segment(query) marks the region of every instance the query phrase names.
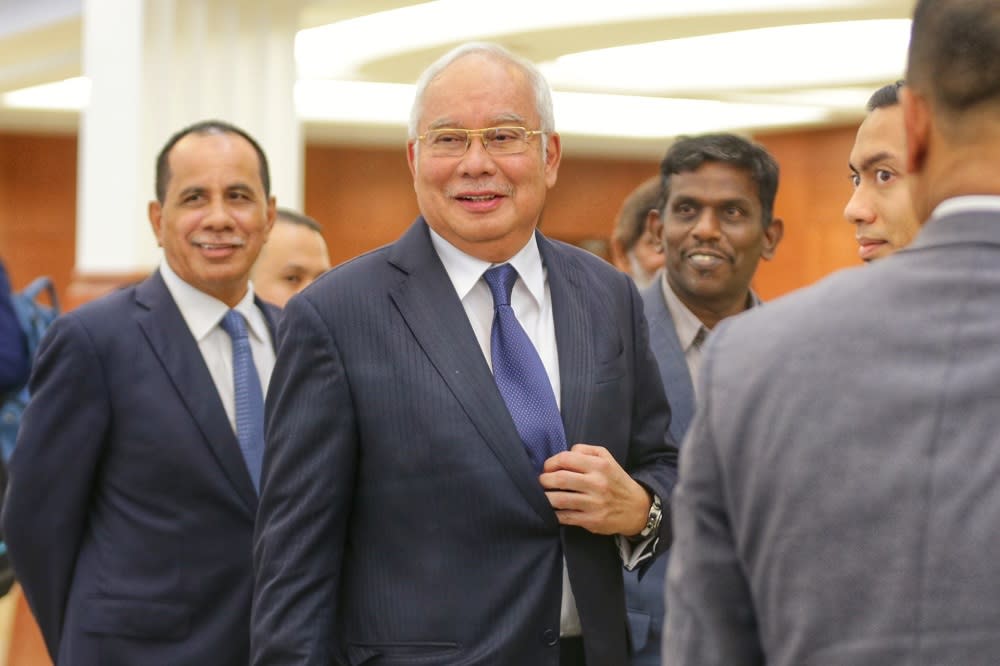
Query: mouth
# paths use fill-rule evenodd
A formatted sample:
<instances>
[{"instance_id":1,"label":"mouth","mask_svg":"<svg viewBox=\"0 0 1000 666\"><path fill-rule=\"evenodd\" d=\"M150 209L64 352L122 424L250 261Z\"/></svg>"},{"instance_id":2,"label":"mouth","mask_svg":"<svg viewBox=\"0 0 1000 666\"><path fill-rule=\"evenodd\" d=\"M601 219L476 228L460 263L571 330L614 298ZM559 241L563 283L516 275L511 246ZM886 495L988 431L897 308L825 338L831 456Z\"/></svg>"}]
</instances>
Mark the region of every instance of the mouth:
<instances>
[{"instance_id":1,"label":"mouth","mask_svg":"<svg viewBox=\"0 0 1000 666\"><path fill-rule=\"evenodd\" d=\"M454 198L465 201L475 202L490 201L501 197L500 195L494 194L483 194L479 195L465 194L460 194Z\"/></svg>"},{"instance_id":2,"label":"mouth","mask_svg":"<svg viewBox=\"0 0 1000 666\"><path fill-rule=\"evenodd\" d=\"M858 251L859 257L864 261L869 261L878 257L888 252L891 248L887 241L880 239L864 237L856 237L859 246Z\"/></svg>"},{"instance_id":3,"label":"mouth","mask_svg":"<svg viewBox=\"0 0 1000 666\"><path fill-rule=\"evenodd\" d=\"M717 251L704 249L696 249L685 252L684 258L699 269L712 269L730 261L729 257L722 253Z\"/></svg>"},{"instance_id":4,"label":"mouth","mask_svg":"<svg viewBox=\"0 0 1000 666\"><path fill-rule=\"evenodd\" d=\"M244 247L245 243L242 239L226 239L221 241L217 240L212 242L192 241L192 245L197 248L202 257L210 261L222 261L227 260Z\"/></svg>"}]
</instances>

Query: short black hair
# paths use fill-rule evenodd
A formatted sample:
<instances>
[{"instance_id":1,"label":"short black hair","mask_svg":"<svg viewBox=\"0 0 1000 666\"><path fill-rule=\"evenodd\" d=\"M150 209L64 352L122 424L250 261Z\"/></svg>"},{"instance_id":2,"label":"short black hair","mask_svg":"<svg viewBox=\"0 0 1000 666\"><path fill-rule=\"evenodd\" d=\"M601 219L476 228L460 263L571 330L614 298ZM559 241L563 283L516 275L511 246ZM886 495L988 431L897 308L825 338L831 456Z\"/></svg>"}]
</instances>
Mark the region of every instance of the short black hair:
<instances>
[{"instance_id":1,"label":"short black hair","mask_svg":"<svg viewBox=\"0 0 1000 666\"><path fill-rule=\"evenodd\" d=\"M279 207L276 211L276 216L279 221L283 221L306 227L318 233L322 234L322 227L315 219L293 210Z\"/></svg>"},{"instance_id":2,"label":"short black hair","mask_svg":"<svg viewBox=\"0 0 1000 666\"><path fill-rule=\"evenodd\" d=\"M919 0L915 8L911 30L906 79L909 85L924 92L940 105L942 111L961 112L984 103L1000 104L1000 14L996 0Z\"/></svg>"},{"instance_id":3,"label":"short black hair","mask_svg":"<svg viewBox=\"0 0 1000 666\"><path fill-rule=\"evenodd\" d=\"M897 80L896 82L885 85L875 91L870 97L866 105L866 111L871 112L880 108L890 107L899 104L899 90L904 84L904 80Z\"/></svg>"},{"instance_id":4,"label":"short black hair","mask_svg":"<svg viewBox=\"0 0 1000 666\"><path fill-rule=\"evenodd\" d=\"M185 137L192 134L234 134L240 136L250 143L258 157L260 175L265 195L270 196L270 180L268 163L265 153L256 140L245 131L229 123L219 120L204 120L185 127L170 137L161 149L156 159L155 190L157 199L162 205L171 175L169 164L169 154L176 144Z\"/></svg>"},{"instance_id":5,"label":"short black hair","mask_svg":"<svg viewBox=\"0 0 1000 666\"><path fill-rule=\"evenodd\" d=\"M661 164L661 179L662 185L661 200L658 208L662 210L670 196L671 175L695 171L707 162L725 164L746 170L758 189L758 197L762 210L762 223L765 228L770 225L773 218L773 210L779 179L779 166L771 154L762 146L738 135L727 133L715 133L695 136L680 136L669 148Z\"/></svg>"}]
</instances>

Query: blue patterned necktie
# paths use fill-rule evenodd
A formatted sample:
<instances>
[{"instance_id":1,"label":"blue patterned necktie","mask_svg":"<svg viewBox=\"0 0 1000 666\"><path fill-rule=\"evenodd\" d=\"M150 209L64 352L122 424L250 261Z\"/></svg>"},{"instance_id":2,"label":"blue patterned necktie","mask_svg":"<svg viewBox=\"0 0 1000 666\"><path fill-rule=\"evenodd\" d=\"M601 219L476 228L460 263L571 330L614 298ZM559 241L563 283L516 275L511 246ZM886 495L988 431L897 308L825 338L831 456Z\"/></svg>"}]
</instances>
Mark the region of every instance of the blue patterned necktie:
<instances>
[{"instance_id":1,"label":"blue patterned necktie","mask_svg":"<svg viewBox=\"0 0 1000 666\"><path fill-rule=\"evenodd\" d=\"M510 296L518 274L509 263L486 270L484 277L492 293L495 309L491 335L491 352L494 378L536 471L541 472L544 461L549 457L567 448L564 428L551 384L538 352L518 321L510 303Z\"/></svg>"},{"instance_id":2,"label":"blue patterned necktie","mask_svg":"<svg viewBox=\"0 0 1000 666\"><path fill-rule=\"evenodd\" d=\"M255 488L259 491L259 482L264 441L264 414L263 393L258 373L254 363L245 320L242 315L234 310L228 310L220 325L232 339L234 391L235 395L236 432L240 447Z\"/></svg>"}]
</instances>

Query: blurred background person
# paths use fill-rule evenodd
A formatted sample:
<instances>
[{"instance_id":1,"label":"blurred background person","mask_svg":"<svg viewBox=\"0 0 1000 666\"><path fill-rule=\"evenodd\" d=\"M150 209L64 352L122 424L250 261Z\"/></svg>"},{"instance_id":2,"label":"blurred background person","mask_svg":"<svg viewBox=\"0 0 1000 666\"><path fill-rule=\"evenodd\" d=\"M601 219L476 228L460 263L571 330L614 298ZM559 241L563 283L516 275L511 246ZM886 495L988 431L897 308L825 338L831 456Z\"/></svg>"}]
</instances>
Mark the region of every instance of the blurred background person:
<instances>
[{"instance_id":1,"label":"blurred background person","mask_svg":"<svg viewBox=\"0 0 1000 666\"><path fill-rule=\"evenodd\" d=\"M649 212L658 206L661 198L661 176L657 174L643 182L626 197L617 216L611 239L611 262L620 270L631 276L640 289L650 284L655 274L664 264L663 248L648 232L647 217Z\"/></svg>"},{"instance_id":2,"label":"blurred background person","mask_svg":"<svg viewBox=\"0 0 1000 666\"><path fill-rule=\"evenodd\" d=\"M709 134L679 138L668 150L661 164L661 208L649 212L649 232L661 248L667 264L659 279L641 292L649 333L649 340L671 408L670 432L674 441L682 442L695 410L694 380L699 371L703 346L717 322L761 304L750 285L760 260L771 260L783 235L783 221L772 216L780 169L774 159L763 147L733 134ZM627 606L633 644L632 666L659 666L664 615L664 584L668 558L667 554L653 563L640 581L635 572L625 572Z\"/></svg>"},{"instance_id":3,"label":"blurred background person","mask_svg":"<svg viewBox=\"0 0 1000 666\"><path fill-rule=\"evenodd\" d=\"M29 365L24 337L11 299L12 290L6 268L0 261L0 399L8 392L22 387L27 380Z\"/></svg>"},{"instance_id":4,"label":"blurred background person","mask_svg":"<svg viewBox=\"0 0 1000 666\"><path fill-rule=\"evenodd\" d=\"M854 192L844 210L845 219L856 226L855 236L859 245L858 254L866 262L885 257L906 246L913 240L920 228L908 191L905 163L906 149L903 113L899 101L899 89L904 85L902 80L879 88L871 97L866 106L868 114L859 127L849 161Z\"/></svg>"},{"instance_id":5,"label":"blurred background person","mask_svg":"<svg viewBox=\"0 0 1000 666\"><path fill-rule=\"evenodd\" d=\"M262 299L283 308L289 299L331 267L327 246L322 234L322 227L312 218L287 208L278 208L276 222L252 269L251 276L256 294Z\"/></svg>"}]
</instances>

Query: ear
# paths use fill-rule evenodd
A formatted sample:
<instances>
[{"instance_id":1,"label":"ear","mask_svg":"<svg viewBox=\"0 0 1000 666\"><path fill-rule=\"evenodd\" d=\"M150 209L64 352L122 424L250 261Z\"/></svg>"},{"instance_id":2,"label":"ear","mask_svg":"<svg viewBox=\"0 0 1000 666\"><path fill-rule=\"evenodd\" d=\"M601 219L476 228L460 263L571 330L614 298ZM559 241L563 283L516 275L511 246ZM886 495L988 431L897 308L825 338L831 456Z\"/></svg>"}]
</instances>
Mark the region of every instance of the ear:
<instances>
[{"instance_id":1,"label":"ear","mask_svg":"<svg viewBox=\"0 0 1000 666\"><path fill-rule=\"evenodd\" d=\"M761 253L761 257L766 260L771 260L774 256L777 247L783 237L784 227L782 218L773 218L770 224L764 230L764 236Z\"/></svg>"},{"instance_id":2,"label":"ear","mask_svg":"<svg viewBox=\"0 0 1000 666\"><path fill-rule=\"evenodd\" d=\"M157 240L157 244L162 247L161 236L160 236L162 217L162 206L159 201L153 200L148 203L147 212L148 218L150 222L155 236Z\"/></svg>"},{"instance_id":3,"label":"ear","mask_svg":"<svg viewBox=\"0 0 1000 666\"><path fill-rule=\"evenodd\" d=\"M903 86L899 91L900 103L903 111L904 125L906 137L906 168L908 173L917 173L923 169L930 139L930 111L927 99L908 86Z\"/></svg>"},{"instance_id":4,"label":"ear","mask_svg":"<svg viewBox=\"0 0 1000 666\"><path fill-rule=\"evenodd\" d=\"M561 138L558 133L554 132L547 136L547 145L545 169L545 179L547 188L551 188L556 184L558 168L561 160Z\"/></svg>"},{"instance_id":5,"label":"ear","mask_svg":"<svg viewBox=\"0 0 1000 666\"><path fill-rule=\"evenodd\" d=\"M266 229L266 233L268 236L276 220L277 213L276 204L276 197L273 195L268 198L267 208Z\"/></svg>"},{"instance_id":6,"label":"ear","mask_svg":"<svg viewBox=\"0 0 1000 666\"><path fill-rule=\"evenodd\" d=\"M655 240L661 252L665 251L664 245L663 228L664 226L660 211L653 207L647 214L646 226L647 230Z\"/></svg>"},{"instance_id":7,"label":"ear","mask_svg":"<svg viewBox=\"0 0 1000 666\"><path fill-rule=\"evenodd\" d=\"M411 140L407 142L407 161L409 169L411 173L411 177L415 178L417 169L416 162L416 150L415 146L416 140Z\"/></svg>"}]
</instances>

